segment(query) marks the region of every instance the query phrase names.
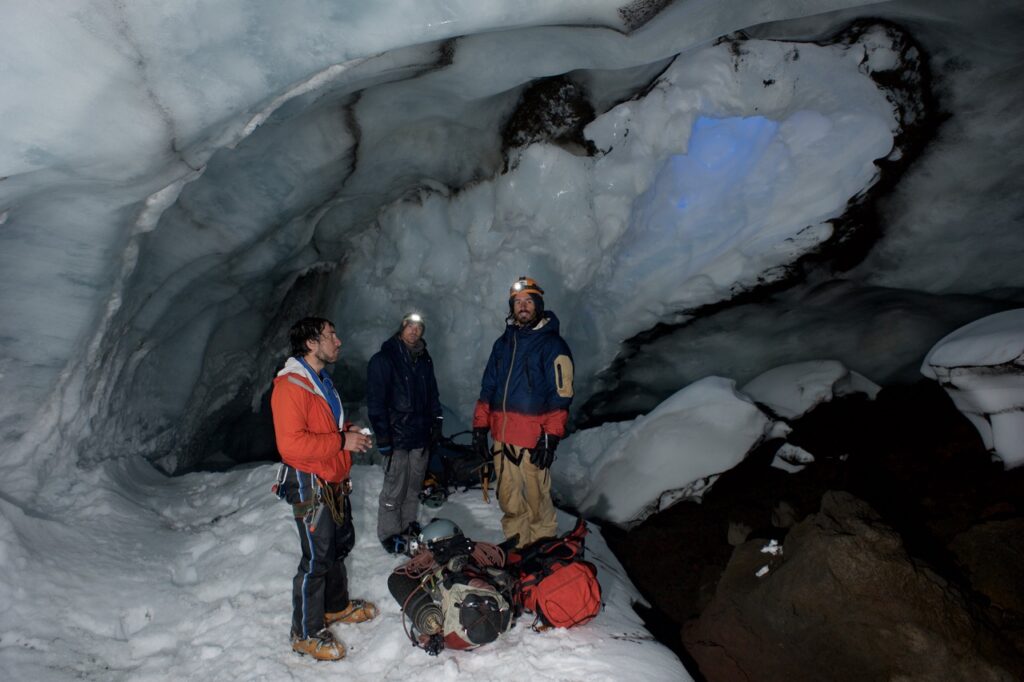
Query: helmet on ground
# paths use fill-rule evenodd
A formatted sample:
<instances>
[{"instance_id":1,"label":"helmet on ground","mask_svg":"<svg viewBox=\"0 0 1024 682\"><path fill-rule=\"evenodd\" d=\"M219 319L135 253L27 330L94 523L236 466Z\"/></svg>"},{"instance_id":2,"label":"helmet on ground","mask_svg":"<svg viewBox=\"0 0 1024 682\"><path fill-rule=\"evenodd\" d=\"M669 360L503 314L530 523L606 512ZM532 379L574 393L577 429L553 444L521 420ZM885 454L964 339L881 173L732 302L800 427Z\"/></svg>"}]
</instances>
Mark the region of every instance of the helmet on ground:
<instances>
[{"instance_id":1,"label":"helmet on ground","mask_svg":"<svg viewBox=\"0 0 1024 682\"><path fill-rule=\"evenodd\" d=\"M418 537L419 546L429 548L436 543L454 537L463 535L462 531L456 524L449 520L441 518L436 518L424 527L421 531Z\"/></svg>"}]
</instances>

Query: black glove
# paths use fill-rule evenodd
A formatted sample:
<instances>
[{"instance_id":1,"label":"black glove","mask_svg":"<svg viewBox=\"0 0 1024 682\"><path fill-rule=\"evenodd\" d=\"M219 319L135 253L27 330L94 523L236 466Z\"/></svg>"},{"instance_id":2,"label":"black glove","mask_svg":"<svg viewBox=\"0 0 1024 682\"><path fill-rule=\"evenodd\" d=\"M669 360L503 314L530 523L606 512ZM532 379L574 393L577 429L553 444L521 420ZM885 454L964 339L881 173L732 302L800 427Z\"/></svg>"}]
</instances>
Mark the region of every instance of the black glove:
<instances>
[{"instance_id":1,"label":"black glove","mask_svg":"<svg viewBox=\"0 0 1024 682\"><path fill-rule=\"evenodd\" d=\"M438 416L434 419L431 427L430 436L430 444L431 448L436 447L439 441L443 439L443 417Z\"/></svg>"},{"instance_id":2,"label":"black glove","mask_svg":"<svg viewBox=\"0 0 1024 682\"><path fill-rule=\"evenodd\" d=\"M454 557L459 556L466 556L470 555L475 547L475 542L463 535L457 535L452 537L430 543L429 548L438 564L444 564Z\"/></svg>"},{"instance_id":3,"label":"black glove","mask_svg":"<svg viewBox=\"0 0 1024 682\"><path fill-rule=\"evenodd\" d=\"M433 656L437 656L444 648L444 638L439 634L434 634L429 636L423 635L420 636L419 646L425 650L428 655Z\"/></svg>"},{"instance_id":4,"label":"black glove","mask_svg":"<svg viewBox=\"0 0 1024 682\"><path fill-rule=\"evenodd\" d=\"M488 461L492 459L492 453L488 443L488 436L489 430L485 427L475 427L473 431L472 447L475 454L483 461Z\"/></svg>"},{"instance_id":5,"label":"black glove","mask_svg":"<svg viewBox=\"0 0 1024 682\"><path fill-rule=\"evenodd\" d=\"M555 458L555 451L561 438L550 434L542 433L535 447L530 454L530 460L532 464L541 469L548 469L552 464Z\"/></svg>"}]
</instances>

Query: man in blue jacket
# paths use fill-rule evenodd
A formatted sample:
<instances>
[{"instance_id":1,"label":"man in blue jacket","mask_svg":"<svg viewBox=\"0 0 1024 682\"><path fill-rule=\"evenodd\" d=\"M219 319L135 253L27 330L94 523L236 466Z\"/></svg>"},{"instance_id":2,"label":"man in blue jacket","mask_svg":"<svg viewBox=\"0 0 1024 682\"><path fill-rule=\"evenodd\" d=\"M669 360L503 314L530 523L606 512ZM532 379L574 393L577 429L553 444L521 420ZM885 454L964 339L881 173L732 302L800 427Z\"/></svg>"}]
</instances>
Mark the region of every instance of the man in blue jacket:
<instances>
[{"instance_id":1,"label":"man in blue jacket","mask_svg":"<svg viewBox=\"0 0 1024 682\"><path fill-rule=\"evenodd\" d=\"M381 345L380 351L371 358L368 366L367 399L368 416L377 440L378 449L385 459L385 478L379 498L377 534L384 548L392 554L405 550L405 537L419 533L417 518L419 495L428 461L429 449L442 435L442 411L432 361L422 337L425 327L424 320L419 314L411 313L403 318L400 329Z\"/></svg>"},{"instance_id":2,"label":"man in blue jacket","mask_svg":"<svg viewBox=\"0 0 1024 682\"><path fill-rule=\"evenodd\" d=\"M550 493L551 481L549 472L559 440L565 435L569 408L573 395L573 363L570 349L559 333L559 321L553 312L544 310L543 291L534 279L522 276L512 286L509 297L509 314L505 331L495 342L484 372L479 399L476 404L473 420L473 445L480 457L492 462L497 480L497 496L503 513L502 526L506 539L518 535L518 547L557 534L557 519ZM488 447L488 432L493 439L493 447Z\"/></svg>"}]
</instances>

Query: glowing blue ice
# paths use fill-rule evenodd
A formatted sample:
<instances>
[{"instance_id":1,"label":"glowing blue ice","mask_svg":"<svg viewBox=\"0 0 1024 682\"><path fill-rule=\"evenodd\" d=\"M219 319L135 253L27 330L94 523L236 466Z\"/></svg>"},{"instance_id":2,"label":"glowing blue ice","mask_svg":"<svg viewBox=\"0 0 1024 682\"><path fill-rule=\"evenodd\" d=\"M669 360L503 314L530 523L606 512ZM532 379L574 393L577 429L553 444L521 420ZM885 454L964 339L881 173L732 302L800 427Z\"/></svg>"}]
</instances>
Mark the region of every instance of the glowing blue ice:
<instances>
[{"instance_id":1,"label":"glowing blue ice","mask_svg":"<svg viewBox=\"0 0 1024 682\"><path fill-rule=\"evenodd\" d=\"M778 145L772 145L779 130L778 122L759 116L720 119L701 117L694 123L686 154L673 155L667 159L649 189L635 201L631 231L621 258L630 262L629 270L634 272L640 263L646 272L670 265L695 271L733 244L740 231L752 222L740 197L769 190L770 184L758 182L760 174L777 162Z\"/></svg>"}]
</instances>

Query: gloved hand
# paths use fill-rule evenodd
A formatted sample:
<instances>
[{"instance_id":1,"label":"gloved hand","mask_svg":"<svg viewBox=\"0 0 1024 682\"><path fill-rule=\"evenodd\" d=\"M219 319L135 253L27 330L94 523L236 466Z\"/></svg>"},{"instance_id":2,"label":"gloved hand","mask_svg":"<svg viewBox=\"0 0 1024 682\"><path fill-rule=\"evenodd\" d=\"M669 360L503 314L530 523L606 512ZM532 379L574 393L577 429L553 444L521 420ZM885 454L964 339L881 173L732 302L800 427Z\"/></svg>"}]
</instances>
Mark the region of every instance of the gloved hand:
<instances>
[{"instance_id":1,"label":"gloved hand","mask_svg":"<svg viewBox=\"0 0 1024 682\"><path fill-rule=\"evenodd\" d=\"M472 447L475 454L483 461L487 461L492 459L492 453L488 443L488 436L489 430L485 427L475 427L473 431Z\"/></svg>"},{"instance_id":2,"label":"gloved hand","mask_svg":"<svg viewBox=\"0 0 1024 682\"><path fill-rule=\"evenodd\" d=\"M443 417L436 417L431 425L430 438L430 443L431 447L436 446L439 441L443 439Z\"/></svg>"},{"instance_id":3,"label":"gloved hand","mask_svg":"<svg viewBox=\"0 0 1024 682\"><path fill-rule=\"evenodd\" d=\"M552 464L555 458L555 451L561 438L550 434L542 433L535 447L530 454L530 462L540 469L548 469Z\"/></svg>"}]
</instances>

